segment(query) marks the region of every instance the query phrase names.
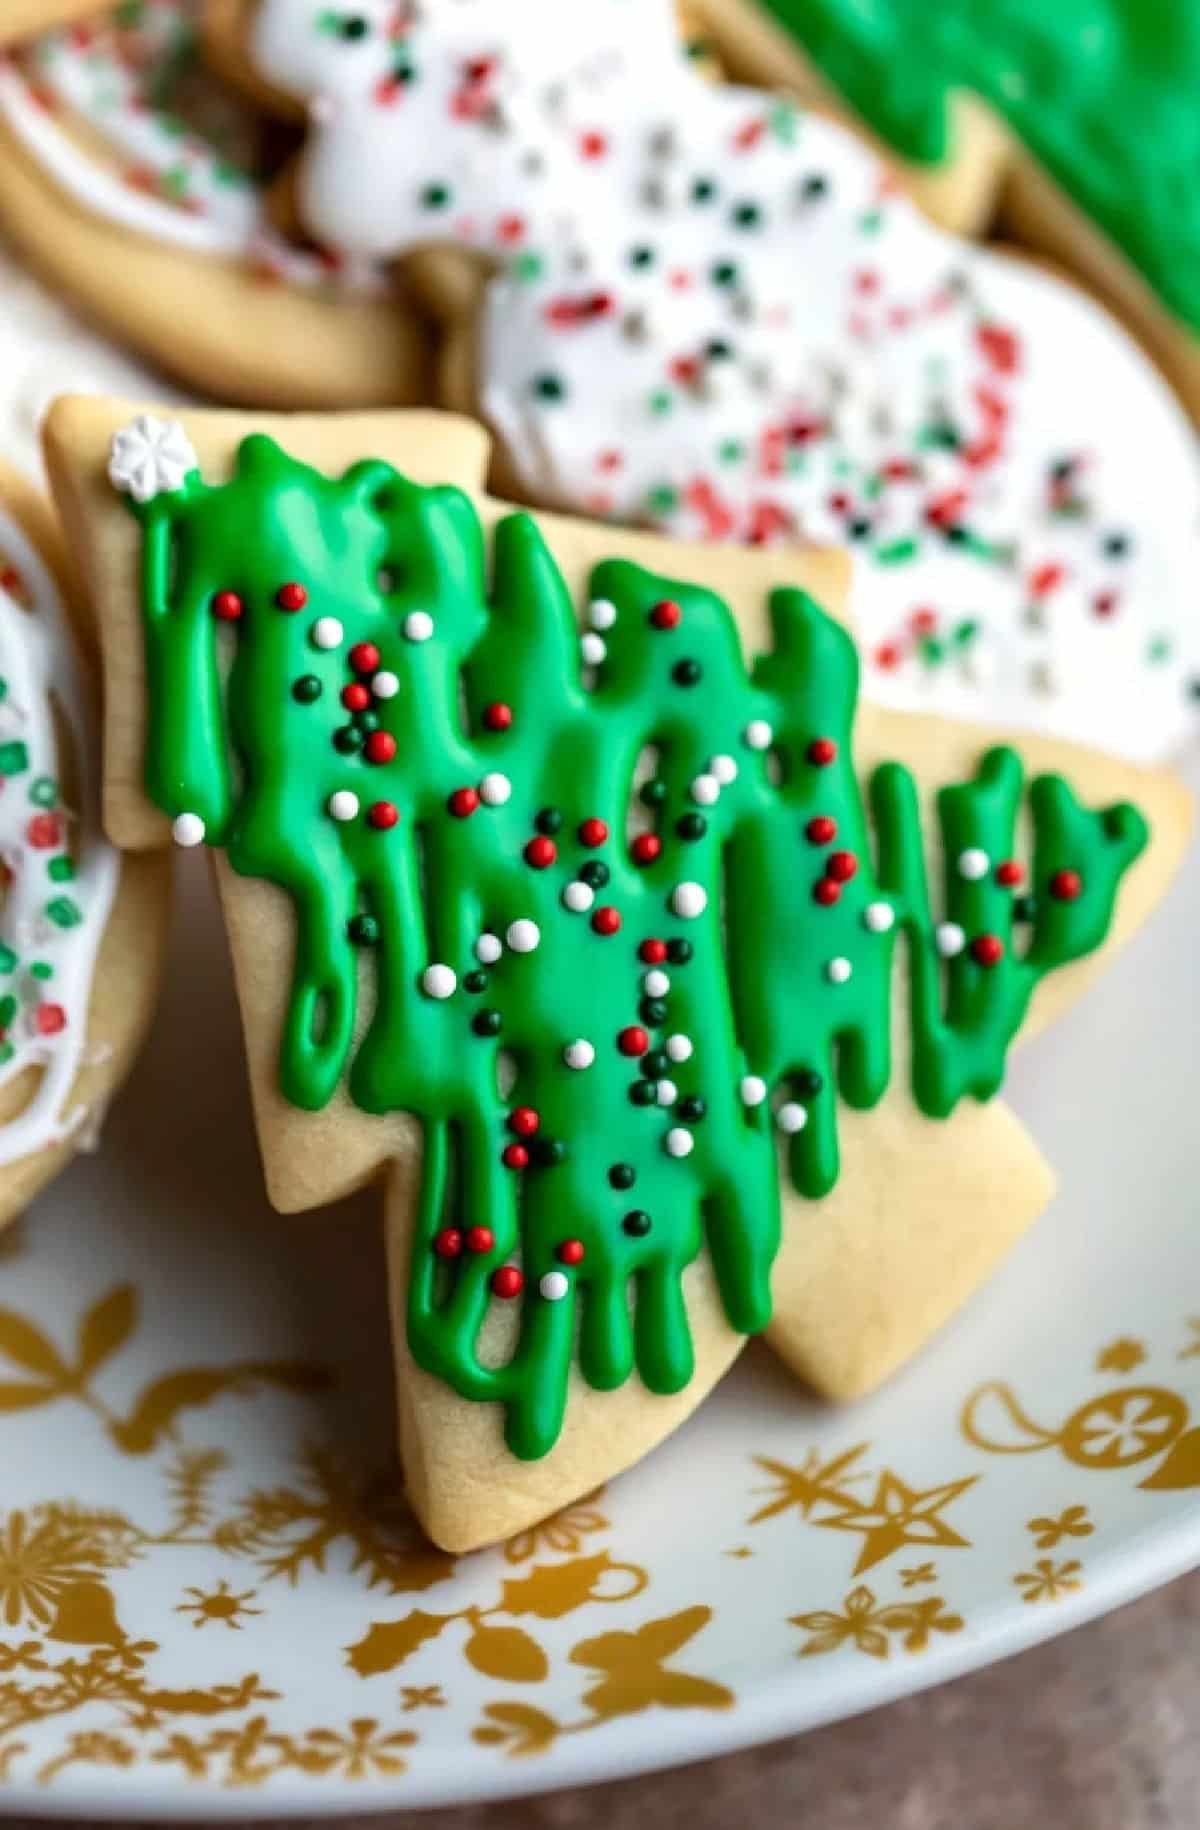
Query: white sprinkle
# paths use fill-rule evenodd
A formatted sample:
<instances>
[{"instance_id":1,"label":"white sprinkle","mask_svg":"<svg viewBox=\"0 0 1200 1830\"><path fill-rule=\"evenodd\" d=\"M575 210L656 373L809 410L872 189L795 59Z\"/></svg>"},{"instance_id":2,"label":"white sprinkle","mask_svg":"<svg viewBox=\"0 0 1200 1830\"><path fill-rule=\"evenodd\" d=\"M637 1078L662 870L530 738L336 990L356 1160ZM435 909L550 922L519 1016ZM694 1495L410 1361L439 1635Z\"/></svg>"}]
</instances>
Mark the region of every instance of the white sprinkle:
<instances>
[{"instance_id":1,"label":"white sprinkle","mask_svg":"<svg viewBox=\"0 0 1200 1830\"><path fill-rule=\"evenodd\" d=\"M676 1158L683 1158L691 1154L694 1147L694 1138L691 1132L681 1127L675 1127L668 1131L664 1140L664 1147L669 1155Z\"/></svg>"},{"instance_id":2,"label":"white sprinkle","mask_svg":"<svg viewBox=\"0 0 1200 1830\"><path fill-rule=\"evenodd\" d=\"M988 872L990 860L987 853L981 848L974 847L964 850L957 860L959 873L969 881L980 881Z\"/></svg>"},{"instance_id":3,"label":"white sprinkle","mask_svg":"<svg viewBox=\"0 0 1200 1830\"><path fill-rule=\"evenodd\" d=\"M406 618L403 626L405 637L415 643L422 643L429 640L434 630L433 618L425 611L412 611Z\"/></svg>"},{"instance_id":4,"label":"white sprinkle","mask_svg":"<svg viewBox=\"0 0 1200 1830\"><path fill-rule=\"evenodd\" d=\"M360 808L359 797L351 790L344 789L333 792L327 803L327 811L334 820L340 822L347 822L356 818Z\"/></svg>"},{"instance_id":5,"label":"white sprinkle","mask_svg":"<svg viewBox=\"0 0 1200 1830\"><path fill-rule=\"evenodd\" d=\"M842 984L848 981L852 975L853 968L850 960L841 955L830 960L826 966L826 976L831 983Z\"/></svg>"},{"instance_id":6,"label":"white sprinkle","mask_svg":"<svg viewBox=\"0 0 1200 1830\"><path fill-rule=\"evenodd\" d=\"M939 953L946 958L952 958L962 952L966 943L965 932L961 926L952 922L943 922L936 928L936 942Z\"/></svg>"},{"instance_id":7,"label":"white sprinkle","mask_svg":"<svg viewBox=\"0 0 1200 1830\"><path fill-rule=\"evenodd\" d=\"M685 1062L692 1057L694 1050L691 1040L685 1035L676 1033L667 1038L665 1045L666 1052L671 1060L677 1062Z\"/></svg>"},{"instance_id":8,"label":"white sprinkle","mask_svg":"<svg viewBox=\"0 0 1200 1830\"><path fill-rule=\"evenodd\" d=\"M445 1000L452 996L457 988L457 976L451 968L443 964L434 964L427 968L422 976L422 988L426 995L436 1000Z\"/></svg>"},{"instance_id":9,"label":"white sprinkle","mask_svg":"<svg viewBox=\"0 0 1200 1830\"><path fill-rule=\"evenodd\" d=\"M600 598L591 601L588 614L592 628L601 632L609 630L615 623L617 618L617 607L611 600Z\"/></svg>"},{"instance_id":10,"label":"white sprinkle","mask_svg":"<svg viewBox=\"0 0 1200 1830\"><path fill-rule=\"evenodd\" d=\"M310 634L313 645L319 649L330 650L340 646L344 636L343 624L336 617L327 616L319 618L313 625Z\"/></svg>"},{"instance_id":11,"label":"white sprinkle","mask_svg":"<svg viewBox=\"0 0 1200 1830\"><path fill-rule=\"evenodd\" d=\"M511 798L512 784L508 777L500 772L490 772L481 779L478 790L481 801L488 806L502 806Z\"/></svg>"},{"instance_id":12,"label":"white sprinkle","mask_svg":"<svg viewBox=\"0 0 1200 1830\"><path fill-rule=\"evenodd\" d=\"M205 837L206 828L204 820L193 812L184 812L177 816L172 825L173 836L176 843L183 848L192 848L201 844Z\"/></svg>"},{"instance_id":13,"label":"white sprinkle","mask_svg":"<svg viewBox=\"0 0 1200 1830\"><path fill-rule=\"evenodd\" d=\"M708 771L723 787L730 784L738 777L738 766L736 760L729 754L718 754L711 758L708 765Z\"/></svg>"},{"instance_id":14,"label":"white sprinkle","mask_svg":"<svg viewBox=\"0 0 1200 1830\"><path fill-rule=\"evenodd\" d=\"M580 1038L567 1045L564 1051L564 1059L568 1067L575 1070L586 1070L594 1064L596 1050L590 1041Z\"/></svg>"},{"instance_id":15,"label":"white sprinkle","mask_svg":"<svg viewBox=\"0 0 1200 1830\"><path fill-rule=\"evenodd\" d=\"M667 1078L661 1078L655 1082L655 1095L657 1104L662 1107L668 1107L673 1105L678 1097L678 1088L675 1082Z\"/></svg>"},{"instance_id":16,"label":"white sprinkle","mask_svg":"<svg viewBox=\"0 0 1200 1830\"><path fill-rule=\"evenodd\" d=\"M775 1116L779 1129L788 1135L795 1135L804 1129L808 1121L808 1113L804 1106L796 1102L786 1102L780 1106Z\"/></svg>"},{"instance_id":17,"label":"white sprinkle","mask_svg":"<svg viewBox=\"0 0 1200 1830\"><path fill-rule=\"evenodd\" d=\"M707 894L702 885L693 881L684 881L674 888L671 899L671 907L678 916L685 919L693 919L699 917L707 907Z\"/></svg>"},{"instance_id":18,"label":"white sprinkle","mask_svg":"<svg viewBox=\"0 0 1200 1830\"><path fill-rule=\"evenodd\" d=\"M544 1299L551 1302L557 1302L565 1298L569 1290L569 1281L564 1272L556 1270L544 1274L539 1283L539 1291Z\"/></svg>"},{"instance_id":19,"label":"white sprinkle","mask_svg":"<svg viewBox=\"0 0 1200 1830\"><path fill-rule=\"evenodd\" d=\"M502 944L498 936L490 932L485 932L479 938L475 944L474 952L476 957L482 964L489 965L496 963L502 956L503 949Z\"/></svg>"},{"instance_id":20,"label":"white sprinkle","mask_svg":"<svg viewBox=\"0 0 1200 1830\"><path fill-rule=\"evenodd\" d=\"M743 735L747 746L754 750L761 751L770 747L773 739L773 731L771 726L766 720L756 719L746 725Z\"/></svg>"},{"instance_id":21,"label":"white sprinkle","mask_svg":"<svg viewBox=\"0 0 1200 1830\"><path fill-rule=\"evenodd\" d=\"M877 933L884 933L891 930L895 922L895 911L889 903L881 901L869 903L864 912L863 921L868 930Z\"/></svg>"},{"instance_id":22,"label":"white sprinkle","mask_svg":"<svg viewBox=\"0 0 1200 1830\"><path fill-rule=\"evenodd\" d=\"M671 986L671 979L667 973L659 969L653 969L646 972L643 977L642 984L643 991L648 997L660 999L666 996Z\"/></svg>"},{"instance_id":23,"label":"white sprinkle","mask_svg":"<svg viewBox=\"0 0 1200 1830\"><path fill-rule=\"evenodd\" d=\"M584 663L589 666L599 666L606 658L607 648L603 638L598 634L588 631L581 636L581 652Z\"/></svg>"},{"instance_id":24,"label":"white sprinkle","mask_svg":"<svg viewBox=\"0 0 1200 1830\"><path fill-rule=\"evenodd\" d=\"M739 1092L742 1103L748 1107L757 1107L765 1101L768 1091L767 1084L761 1077L754 1075L745 1075L740 1082Z\"/></svg>"},{"instance_id":25,"label":"white sprinkle","mask_svg":"<svg viewBox=\"0 0 1200 1830\"><path fill-rule=\"evenodd\" d=\"M561 898L564 906L573 913L584 913L591 909L595 899L595 893L589 885L581 881L571 881L564 887Z\"/></svg>"},{"instance_id":26,"label":"white sprinkle","mask_svg":"<svg viewBox=\"0 0 1200 1830\"><path fill-rule=\"evenodd\" d=\"M374 675L371 684L371 689L375 697L381 700L387 700L395 697L399 690L400 684L399 678L394 672L387 670L381 670Z\"/></svg>"},{"instance_id":27,"label":"white sprinkle","mask_svg":"<svg viewBox=\"0 0 1200 1830\"><path fill-rule=\"evenodd\" d=\"M702 774L693 779L689 791L692 799L699 805L708 806L714 805L719 798L722 786L714 774Z\"/></svg>"},{"instance_id":28,"label":"white sprinkle","mask_svg":"<svg viewBox=\"0 0 1200 1830\"><path fill-rule=\"evenodd\" d=\"M506 942L513 952L521 954L533 953L540 943L540 929L532 919L522 918L511 923L506 932Z\"/></svg>"}]
</instances>

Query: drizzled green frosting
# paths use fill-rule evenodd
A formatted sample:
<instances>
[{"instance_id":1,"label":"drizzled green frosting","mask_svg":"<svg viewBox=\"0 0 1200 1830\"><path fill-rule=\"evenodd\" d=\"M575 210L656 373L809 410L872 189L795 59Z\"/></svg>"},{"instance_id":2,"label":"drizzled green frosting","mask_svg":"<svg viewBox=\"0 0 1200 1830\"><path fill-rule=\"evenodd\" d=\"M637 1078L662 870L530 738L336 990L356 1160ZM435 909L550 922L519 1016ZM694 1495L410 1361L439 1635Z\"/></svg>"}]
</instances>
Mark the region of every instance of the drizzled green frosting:
<instances>
[{"instance_id":1,"label":"drizzled green frosting","mask_svg":"<svg viewBox=\"0 0 1200 1830\"><path fill-rule=\"evenodd\" d=\"M779 590L769 604L774 646L746 672L732 615L713 592L613 559L592 576L607 652L586 680L573 603L535 521L513 513L495 527L490 560L473 505L453 488L420 488L373 460L331 481L258 436L242 444L233 480L210 488L198 475L141 507L149 706L146 789L167 814L198 813L236 871L276 883L295 901L296 973L279 1056L283 1090L299 1107L320 1109L343 1078L365 1111L417 1113L425 1125L425 1169L411 1275L408 1332L414 1357L468 1398L504 1404L510 1448L527 1459L545 1454L561 1430L572 1354L593 1387L616 1388L635 1370L654 1393L680 1390L694 1365L681 1273L706 1247L731 1325L754 1333L771 1317L770 1272L780 1239L779 1162L771 1102L745 1104L746 1075L808 1114L787 1141L786 1172L798 1192L819 1199L838 1178L837 1098L870 1108L888 1087L890 983L895 941L903 934L912 960L913 1081L918 1104L933 1117L999 1086L1008 1047L1039 978L1103 940L1121 875L1143 846L1147 829L1131 807L1088 813L1056 776L1025 786L1019 757L1005 748L985 755L976 780L942 790L938 809L948 866L939 901L968 944L948 963L938 949L913 778L897 763L878 770L871 791L878 864L850 751L859 670L851 639L801 591ZM397 741L393 759L376 765L333 741L355 722L339 695L355 678L349 648L371 642L397 688L366 714ZM524 1267L517 1346L506 1364L484 1363L477 1349L497 1266ZM1036 836L1027 909L995 869L1013 853L1023 801ZM540 943L479 967L476 942L533 921ZM512 782L509 799L456 817L449 797L498 773ZM627 820L648 803L662 852L645 867L630 856ZM446 1260L433 1247L441 1228L489 1227L493 1246ZM504 1164L514 1107L539 1114L527 1169ZM648 1001L640 947L651 938L674 946L662 997ZM609 872L590 911L564 907L564 890L599 863ZM374 1014L354 1046L363 951L374 969ZM212 612L217 593L238 593L243 614L227 637ZM453 996L430 997L423 976L434 962L458 975ZM526 846L551 828L557 856L546 869L527 863ZM641 1023L651 1044L641 1063L620 1050L617 1036ZM327 812L331 794L357 793L360 816L340 823ZM978 964L970 943L986 933L1003 948L998 964ZM284 583L303 584L306 607L289 615L276 598ZM365 810L386 800L400 813L390 830L372 828ZM707 892L702 913L678 913L681 882ZM829 907L813 899L817 882L841 870L841 892ZM595 1046L590 1067L568 1067L563 1050L580 1039ZM655 783L639 801L635 774L652 745ZM318 618L341 622L336 647L314 645ZM673 1104L635 1103L665 1080L675 1084ZM508 1051L516 1083L499 1094L498 1051ZM1071 900L1049 892L1060 872L1078 873ZM598 908L619 911L619 932L595 931ZM984 875L963 874L961 855L987 852ZM489 729L488 707L511 708L509 729ZM607 842L583 843L586 820L605 822ZM565 1297L542 1294L547 1272L566 1277ZM836 838L809 836L817 816L836 823ZM690 1154L670 1154L668 1133L692 1138ZM583 1258L562 1268L563 1242L582 1244Z\"/></svg>"},{"instance_id":2,"label":"drizzled green frosting","mask_svg":"<svg viewBox=\"0 0 1200 1830\"><path fill-rule=\"evenodd\" d=\"M1200 327L1200 11L1188 0L979 0L963 5L901 0L763 0L859 112L907 158L936 163L948 152L948 96L956 87L976 91L1012 123L1018 135L1095 221L1115 239L1171 309L1194 329Z\"/></svg>"}]
</instances>

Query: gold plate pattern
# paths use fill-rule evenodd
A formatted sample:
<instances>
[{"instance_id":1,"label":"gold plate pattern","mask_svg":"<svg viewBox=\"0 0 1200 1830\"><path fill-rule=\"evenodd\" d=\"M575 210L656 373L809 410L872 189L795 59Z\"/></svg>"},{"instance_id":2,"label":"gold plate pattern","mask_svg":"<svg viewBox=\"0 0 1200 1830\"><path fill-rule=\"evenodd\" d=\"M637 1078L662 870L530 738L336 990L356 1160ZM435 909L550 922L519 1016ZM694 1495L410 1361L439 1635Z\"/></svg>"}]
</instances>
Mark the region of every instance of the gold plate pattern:
<instances>
[{"instance_id":1,"label":"gold plate pattern","mask_svg":"<svg viewBox=\"0 0 1200 1830\"><path fill-rule=\"evenodd\" d=\"M768 1356L754 1349L689 1426L640 1468L497 1551L457 1560L429 1548L406 1513L395 1468L379 1240L368 1201L297 1222L266 1210L244 1094L238 1026L203 873L188 876L175 965L160 1027L96 1158L81 1159L0 1246L0 1804L149 1816L359 1810L561 1785L711 1753L872 1705L1056 1631L1200 1560L1200 1280L1200 1238L1186 1221L1199 1147L1175 1111L1168 1073L1190 1050L1187 993L1154 968L1171 926L1190 937L1185 889L1090 1002L1018 1064L1015 1092L1064 1170L1069 1191L1002 1273L923 1360L871 1401L838 1413L809 1403ZM1154 1070L1122 1077L1103 1032Z\"/></svg>"}]
</instances>

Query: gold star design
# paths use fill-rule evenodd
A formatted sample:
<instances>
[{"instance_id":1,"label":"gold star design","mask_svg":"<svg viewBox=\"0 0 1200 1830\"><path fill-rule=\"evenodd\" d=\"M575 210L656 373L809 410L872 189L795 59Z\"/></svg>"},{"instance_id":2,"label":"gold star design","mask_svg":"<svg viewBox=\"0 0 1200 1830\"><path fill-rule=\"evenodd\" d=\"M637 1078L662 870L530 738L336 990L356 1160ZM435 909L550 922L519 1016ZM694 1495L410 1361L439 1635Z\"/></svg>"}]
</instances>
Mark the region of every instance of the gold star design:
<instances>
[{"instance_id":1,"label":"gold star design","mask_svg":"<svg viewBox=\"0 0 1200 1830\"><path fill-rule=\"evenodd\" d=\"M858 1502L849 1488L854 1481L864 1478L862 1473L850 1473L852 1466L867 1451L868 1443L859 1443L823 1464L817 1450L810 1450L803 1464L797 1467L763 1456L755 1457L757 1464L776 1478L776 1488L760 1490L772 1495L765 1504L747 1522L754 1525L796 1506L803 1518L809 1518L819 1502L842 1508L854 1508Z\"/></svg>"},{"instance_id":2,"label":"gold star design","mask_svg":"<svg viewBox=\"0 0 1200 1830\"><path fill-rule=\"evenodd\" d=\"M966 1547L971 1542L940 1518L940 1511L976 1483L980 1476L971 1476L922 1491L909 1488L898 1476L886 1471L880 1475L875 1494L867 1505L853 1507L828 1517L812 1520L819 1527L861 1533L865 1539L853 1572L857 1576L879 1563L906 1544L945 1547Z\"/></svg>"},{"instance_id":3,"label":"gold star design","mask_svg":"<svg viewBox=\"0 0 1200 1830\"><path fill-rule=\"evenodd\" d=\"M1144 1362L1148 1356L1143 1343L1128 1337L1120 1337L1112 1342L1099 1353L1096 1362L1096 1370L1101 1371L1129 1372Z\"/></svg>"}]
</instances>

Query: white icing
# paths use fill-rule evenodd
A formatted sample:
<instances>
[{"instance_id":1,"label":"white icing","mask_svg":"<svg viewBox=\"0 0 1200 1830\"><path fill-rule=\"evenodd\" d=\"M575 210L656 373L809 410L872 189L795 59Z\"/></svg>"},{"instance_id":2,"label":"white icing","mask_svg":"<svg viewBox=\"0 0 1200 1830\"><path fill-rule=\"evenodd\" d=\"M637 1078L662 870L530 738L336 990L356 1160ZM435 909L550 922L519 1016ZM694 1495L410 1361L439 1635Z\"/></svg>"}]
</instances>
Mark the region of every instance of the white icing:
<instances>
[{"instance_id":1,"label":"white icing","mask_svg":"<svg viewBox=\"0 0 1200 1830\"><path fill-rule=\"evenodd\" d=\"M0 976L0 997L11 992L22 1004L6 1035L14 1053L0 1068L0 1087L30 1067L40 1075L24 1108L0 1128L0 1164L8 1164L75 1134L88 1114L70 1101L76 1077L86 1058L88 1008L95 964L119 880L119 854L102 838L99 813L97 732L90 696L57 587L39 554L16 521L0 509L0 553L14 572L0 577L0 676L7 687L0 705L0 743L21 742L28 753L28 767L0 782L0 856L10 876L0 908L0 940L19 957L16 970ZM43 809L28 791L40 782L58 782L63 774L55 710L68 730L80 784L78 813L60 805ZM77 820L74 879L62 883L49 876L50 861L63 855L62 844L36 844L30 822L47 813L65 833L64 822ZM47 906L66 893L81 917L74 926L60 927L46 914ZM37 1011L45 1016L56 1007L63 1020L60 1029L39 1028ZM52 968L44 979L28 970L35 962ZM18 576L29 608L13 594Z\"/></svg>"},{"instance_id":2,"label":"white icing","mask_svg":"<svg viewBox=\"0 0 1200 1830\"><path fill-rule=\"evenodd\" d=\"M137 26L119 30L111 21L47 33L19 56L0 57L0 119L56 185L92 214L133 233L200 255L243 259L261 274L307 288L320 285L376 291L384 284L381 274L330 262L286 242L269 223L260 186L203 137L191 132L159 105L156 91L178 61L190 57L197 24L198 0L159 0L139 13ZM83 122L105 147L112 164L92 156L54 119L57 111ZM233 120L237 107L231 97L225 110Z\"/></svg>"},{"instance_id":3,"label":"white icing","mask_svg":"<svg viewBox=\"0 0 1200 1830\"><path fill-rule=\"evenodd\" d=\"M887 704L1037 729L1152 759L1177 746L1194 722L1187 693L1199 652L1195 595L1198 466L1189 425L1147 361L1096 305L1042 272L938 233L891 191L878 159L840 126L758 93L709 85L679 55L670 0L592 0L586 9L527 0L422 0L397 39L393 0L363 0L353 9L369 28L350 42L320 28L314 0L261 0L251 50L266 77L317 106L302 167L301 208L308 228L358 259L386 259L439 239L509 256L489 290L478 334L483 404L534 498L694 537L849 543L857 554L851 606L864 656L864 693ZM759 222L738 221L740 203L759 206ZM641 245L656 257L640 268L629 257ZM399 53L413 79L394 81Z\"/></svg>"}]
</instances>

